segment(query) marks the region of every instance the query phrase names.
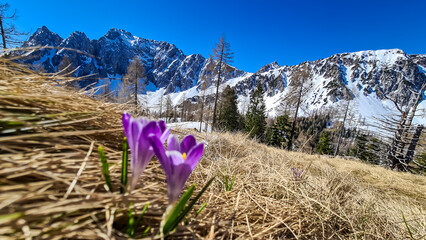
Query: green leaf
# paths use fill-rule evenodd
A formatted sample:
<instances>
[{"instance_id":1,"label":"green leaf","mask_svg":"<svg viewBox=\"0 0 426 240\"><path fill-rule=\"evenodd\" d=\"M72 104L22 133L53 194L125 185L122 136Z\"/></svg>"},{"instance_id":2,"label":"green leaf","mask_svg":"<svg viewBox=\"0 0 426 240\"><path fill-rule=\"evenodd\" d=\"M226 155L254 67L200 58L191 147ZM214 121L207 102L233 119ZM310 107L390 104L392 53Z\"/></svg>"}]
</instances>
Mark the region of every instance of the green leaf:
<instances>
[{"instance_id":1,"label":"green leaf","mask_svg":"<svg viewBox=\"0 0 426 240\"><path fill-rule=\"evenodd\" d=\"M176 219L180 217L180 215L179 215L189 199L192 195L194 191L195 185L193 185L188 188L188 189L182 196L178 203L174 209L170 216L167 220L163 228L163 232L165 235L167 234L175 228L174 224L176 220ZM178 224L180 222L179 220Z\"/></svg>"},{"instance_id":2,"label":"green leaf","mask_svg":"<svg viewBox=\"0 0 426 240\"><path fill-rule=\"evenodd\" d=\"M125 138L124 136L122 150L123 150L122 155L122 160L121 179L121 184L120 193L124 194L128 181L128 144L126 136Z\"/></svg>"},{"instance_id":3,"label":"green leaf","mask_svg":"<svg viewBox=\"0 0 426 240\"><path fill-rule=\"evenodd\" d=\"M236 179L236 177L235 175L231 182L229 186L228 185L228 190L226 191L230 191L232 188Z\"/></svg>"},{"instance_id":4,"label":"green leaf","mask_svg":"<svg viewBox=\"0 0 426 240\"><path fill-rule=\"evenodd\" d=\"M142 235L142 238L146 236L147 236L148 233L151 228L149 225L144 231Z\"/></svg>"},{"instance_id":5,"label":"green leaf","mask_svg":"<svg viewBox=\"0 0 426 240\"><path fill-rule=\"evenodd\" d=\"M197 212L195 217L197 217L207 205L207 203L204 203L202 206Z\"/></svg>"},{"instance_id":6,"label":"green leaf","mask_svg":"<svg viewBox=\"0 0 426 240\"><path fill-rule=\"evenodd\" d=\"M151 203L147 203L144 207L142 211L136 221L134 217L136 214L133 213L133 204L131 203L129 207L129 215L128 213L129 218L128 227L126 232L129 237L133 237L135 233L137 227L139 226L142 219L150 204Z\"/></svg>"},{"instance_id":7,"label":"green leaf","mask_svg":"<svg viewBox=\"0 0 426 240\"><path fill-rule=\"evenodd\" d=\"M405 224L407 229L410 236L410 240L411 238L413 240L414 238L411 230L405 218L404 214L402 214L403 220Z\"/></svg>"},{"instance_id":8,"label":"green leaf","mask_svg":"<svg viewBox=\"0 0 426 240\"><path fill-rule=\"evenodd\" d=\"M127 230L126 232L129 237L132 237L134 235L135 229L135 223L133 213L133 205L134 204L130 203L128 216L129 218Z\"/></svg>"},{"instance_id":9,"label":"green leaf","mask_svg":"<svg viewBox=\"0 0 426 240\"><path fill-rule=\"evenodd\" d=\"M4 224L16 219L24 215L22 214L24 213L11 213L13 214L0 215L0 224Z\"/></svg>"},{"instance_id":10,"label":"green leaf","mask_svg":"<svg viewBox=\"0 0 426 240\"><path fill-rule=\"evenodd\" d=\"M178 225L190 211L195 204L202 195L207 189L213 181L215 178L216 177L212 177L203 188L197 195L189 204L181 213L173 222L171 229L171 230L177 227Z\"/></svg>"},{"instance_id":11,"label":"green leaf","mask_svg":"<svg viewBox=\"0 0 426 240\"><path fill-rule=\"evenodd\" d=\"M137 220L135 225L135 229L139 226L141 221L142 221L144 215L148 208L150 204L151 203L147 203L144 207Z\"/></svg>"},{"instance_id":12,"label":"green leaf","mask_svg":"<svg viewBox=\"0 0 426 240\"><path fill-rule=\"evenodd\" d=\"M113 192L109 170L109 167L106 156L102 147L103 146L99 146L98 151L101 160L102 168L102 173L104 177L106 184L110 192Z\"/></svg>"}]
</instances>

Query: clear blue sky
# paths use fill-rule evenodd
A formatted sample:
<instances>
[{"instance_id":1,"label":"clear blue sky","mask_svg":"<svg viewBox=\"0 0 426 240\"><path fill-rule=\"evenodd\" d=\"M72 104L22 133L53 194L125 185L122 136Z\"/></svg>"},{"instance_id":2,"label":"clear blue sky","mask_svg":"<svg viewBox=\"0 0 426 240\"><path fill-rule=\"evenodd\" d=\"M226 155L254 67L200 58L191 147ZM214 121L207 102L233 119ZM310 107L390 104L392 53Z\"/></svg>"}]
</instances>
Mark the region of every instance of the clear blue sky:
<instances>
[{"instance_id":1,"label":"clear blue sky","mask_svg":"<svg viewBox=\"0 0 426 240\"><path fill-rule=\"evenodd\" d=\"M207 58L218 39L224 32L235 54L233 65L243 70L254 72L264 65L276 61L282 65L293 65L308 60L314 60L327 57L337 53L374 49L399 48L410 54L426 54L426 0L389 0L385 1L367 0L350 1L352 0L329 1L325 0L300 1L280 1L252 0L238 1L224 0L208 1L200 0L196 1L124 0L120 1L106 0L101 1L87 0L75 0L71 1L49 0L38 1L28 0L9 0L11 7L17 9L19 17L16 23L20 30L32 32L44 25L64 38L74 31L84 31L90 39L102 37L111 27L124 29L139 37L166 41L174 44L186 54L200 53Z\"/></svg>"}]
</instances>

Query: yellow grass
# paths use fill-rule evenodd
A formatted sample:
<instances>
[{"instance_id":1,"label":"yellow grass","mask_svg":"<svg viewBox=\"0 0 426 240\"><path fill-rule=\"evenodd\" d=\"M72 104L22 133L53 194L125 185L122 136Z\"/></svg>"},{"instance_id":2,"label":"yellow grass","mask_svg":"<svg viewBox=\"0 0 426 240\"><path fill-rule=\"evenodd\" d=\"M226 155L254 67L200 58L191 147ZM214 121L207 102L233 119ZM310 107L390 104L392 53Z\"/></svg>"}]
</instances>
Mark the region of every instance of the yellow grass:
<instances>
[{"instance_id":1,"label":"yellow grass","mask_svg":"<svg viewBox=\"0 0 426 240\"><path fill-rule=\"evenodd\" d=\"M56 85L64 78L42 76L0 58L0 239L125 239L129 203L133 203L137 214L147 202L151 204L134 238L157 238L160 219L167 203L165 188L165 178L157 160L153 160L140 180L136 191L125 195L118 194L120 171L122 130L121 125L121 113L125 106L105 103L82 94ZM259 144L240 134L218 133L207 134L177 129L172 132L181 135L190 133L207 142L205 154L188 182L197 184L196 193L211 176L218 176L196 206L196 210L207 202L207 207L196 219L191 212L187 225L181 225L171 238L230 239L411 239L420 239L426 235L425 195L426 189L426 177L393 171L355 161L285 151ZM105 189L96 148L103 145L111 166L110 170L115 193L108 193ZM224 176L236 177L235 185L229 193L225 191ZM304 170L301 179L295 181L291 171L292 167ZM152 228L144 237L143 232L148 225Z\"/></svg>"}]
</instances>

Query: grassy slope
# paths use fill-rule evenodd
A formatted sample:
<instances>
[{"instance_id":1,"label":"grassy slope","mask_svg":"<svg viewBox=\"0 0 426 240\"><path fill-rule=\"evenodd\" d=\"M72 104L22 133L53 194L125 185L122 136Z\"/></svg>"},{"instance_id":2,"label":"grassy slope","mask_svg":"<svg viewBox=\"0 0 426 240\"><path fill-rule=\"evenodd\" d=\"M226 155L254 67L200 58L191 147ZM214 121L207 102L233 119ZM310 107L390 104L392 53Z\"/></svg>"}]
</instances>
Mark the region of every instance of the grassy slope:
<instances>
[{"instance_id":1,"label":"grassy slope","mask_svg":"<svg viewBox=\"0 0 426 240\"><path fill-rule=\"evenodd\" d=\"M97 101L80 93L71 92L53 84L58 79L41 76L0 58L0 204L0 239L14 239L35 236L46 239L77 238L89 239L106 238L125 239L128 206L131 201L139 212L148 201L151 205L136 235L139 239L147 225L153 228L147 235L155 235L158 230L159 219L167 204L164 176L156 160L152 161L141 179L137 190L125 196L118 193L107 193L104 188L96 149L97 145L104 145L110 162L114 185L118 187L121 152L120 140L123 135L120 125L121 106ZM217 133L209 134L190 132L208 143L203 159L188 182L197 183L198 189L212 176L219 176L205 194L197 207L206 201L207 207L195 220L191 218L187 227L180 227L173 236L178 237L260 239L403 239L410 238L410 232L416 240L426 235L425 197L426 177L396 172L354 161L326 158L281 150L259 144L239 134ZM223 182L224 175L238 177L231 192L225 192ZM294 181L291 171L292 167L305 170L301 180ZM183 135L187 130L174 130L175 134ZM73 180L77 180L71 192L67 194ZM403 221L403 213L409 227Z\"/></svg>"},{"instance_id":2,"label":"grassy slope","mask_svg":"<svg viewBox=\"0 0 426 240\"><path fill-rule=\"evenodd\" d=\"M225 215L231 215L237 201L239 203L235 224L230 230L245 238L258 234L263 237L275 237L310 239L336 238L397 239L408 238L409 234L401 216L404 215L416 240L425 234L426 178L406 173L396 172L355 161L289 152L265 146L246 139L244 135L226 134L205 136L209 144L205 159L195 175L194 179L206 175L237 175L237 181L231 193L223 193L223 187L218 184L210 199L215 206L219 205ZM305 170L301 181L294 181L291 171L292 167ZM225 198L228 204L215 203Z\"/></svg>"}]
</instances>

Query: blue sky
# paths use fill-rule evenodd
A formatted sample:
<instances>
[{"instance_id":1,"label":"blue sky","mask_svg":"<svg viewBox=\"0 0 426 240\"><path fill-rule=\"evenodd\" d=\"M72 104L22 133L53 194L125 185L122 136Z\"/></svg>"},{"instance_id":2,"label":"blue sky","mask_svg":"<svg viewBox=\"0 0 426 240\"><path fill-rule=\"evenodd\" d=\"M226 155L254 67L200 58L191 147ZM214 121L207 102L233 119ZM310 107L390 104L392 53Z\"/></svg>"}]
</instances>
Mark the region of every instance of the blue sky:
<instances>
[{"instance_id":1,"label":"blue sky","mask_svg":"<svg viewBox=\"0 0 426 240\"><path fill-rule=\"evenodd\" d=\"M243 70L254 72L264 65L276 61L282 65L293 65L308 60L314 60L327 57L337 53L375 49L399 48L410 54L426 54L426 1L422 0L355 1L347 0L333 1L329 0L315 1L286 1L247 0L243 1L220 0L214 1L155 1L133 0L121 1L105 0L101 1L79 0L68 1L48 0L39 1L21 0L8 1L12 8L16 8L19 16L16 25L20 30L32 32L44 25L64 38L74 31L84 31L90 39L102 37L110 28L119 28L127 30L137 37L166 41L174 44L186 54L200 53L207 58L218 39L224 32L235 54L233 65Z\"/></svg>"}]
</instances>

